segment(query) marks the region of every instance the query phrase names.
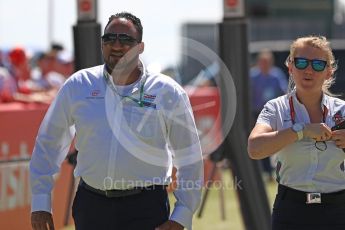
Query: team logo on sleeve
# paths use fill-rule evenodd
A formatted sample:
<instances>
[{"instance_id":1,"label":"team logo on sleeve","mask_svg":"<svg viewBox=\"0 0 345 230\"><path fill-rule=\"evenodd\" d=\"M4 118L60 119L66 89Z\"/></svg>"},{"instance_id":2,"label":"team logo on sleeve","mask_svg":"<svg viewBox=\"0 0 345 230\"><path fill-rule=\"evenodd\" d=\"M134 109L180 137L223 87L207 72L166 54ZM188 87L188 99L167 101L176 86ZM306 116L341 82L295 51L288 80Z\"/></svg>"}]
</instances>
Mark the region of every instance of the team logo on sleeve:
<instances>
[{"instance_id":1,"label":"team logo on sleeve","mask_svg":"<svg viewBox=\"0 0 345 230\"><path fill-rule=\"evenodd\" d=\"M103 97L101 90L97 89L93 89L95 90L90 91L87 96L86 99L104 99L104 95Z\"/></svg>"},{"instance_id":2,"label":"team logo on sleeve","mask_svg":"<svg viewBox=\"0 0 345 230\"><path fill-rule=\"evenodd\" d=\"M91 92L91 96L94 97L99 96L100 92L100 90L94 90Z\"/></svg>"}]
</instances>

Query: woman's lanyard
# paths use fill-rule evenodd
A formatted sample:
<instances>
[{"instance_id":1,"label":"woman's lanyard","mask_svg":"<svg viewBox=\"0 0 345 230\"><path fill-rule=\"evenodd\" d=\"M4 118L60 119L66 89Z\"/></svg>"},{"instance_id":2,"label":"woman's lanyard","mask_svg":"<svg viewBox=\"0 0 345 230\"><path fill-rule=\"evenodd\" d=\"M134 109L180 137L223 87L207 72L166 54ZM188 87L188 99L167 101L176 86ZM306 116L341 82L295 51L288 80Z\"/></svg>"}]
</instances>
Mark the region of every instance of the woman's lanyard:
<instances>
[{"instance_id":1,"label":"woman's lanyard","mask_svg":"<svg viewBox=\"0 0 345 230\"><path fill-rule=\"evenodd\" d=\"M293 103L293 99L291 95L289 99L290 114L291 120L294 125L295 123L295 112ZM325 123L327 114L328 114L328 110L326 106L324 104L323 106L323 123Z\"/></svg>"},{"instance_id":2,"label":"woman's lanyard","mask_svg":"<svg viewBox=\"0 0 345 230\"><path fill-rule=\"evenodd\" d=\"M143 103L142 99L144 92L144 87L146 80L146 75L142 81L140 86L139 99L137 99L131 96L123 95L119 94L115 87L114 86L110 81L110 77L109 73L107 73L105 69L103 71L105 79L107 84L111 89L114 93L122 98L127 98L131 100L137 104L141 107L145 106L144 105L144 101Z\"/></svg>"}]
</instances>

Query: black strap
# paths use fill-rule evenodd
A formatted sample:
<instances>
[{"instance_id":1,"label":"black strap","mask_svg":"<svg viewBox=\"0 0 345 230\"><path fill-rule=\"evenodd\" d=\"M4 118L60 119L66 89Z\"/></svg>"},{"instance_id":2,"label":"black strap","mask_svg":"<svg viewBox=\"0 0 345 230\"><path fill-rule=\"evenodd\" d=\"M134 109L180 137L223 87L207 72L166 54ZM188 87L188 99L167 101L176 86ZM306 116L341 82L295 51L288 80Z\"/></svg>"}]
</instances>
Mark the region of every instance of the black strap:
<instances>
[{"instance_id":1,"label":"black strap","mask_svg":"<svg viewBox=\"0 0 345 230\"><path fill-rule=\"evenodd\" d=\"M81 177L80 179L79 186L87 190L96 194L104 196L109 198L124 197L138 194L146 190L162 190L166 188L166 186L164 185L154 185L146 187L137 187L129 189L123 190L116 190L118 189L110 190L102 190L94 188L86 183Z\"/></svg>"}]
</instances>

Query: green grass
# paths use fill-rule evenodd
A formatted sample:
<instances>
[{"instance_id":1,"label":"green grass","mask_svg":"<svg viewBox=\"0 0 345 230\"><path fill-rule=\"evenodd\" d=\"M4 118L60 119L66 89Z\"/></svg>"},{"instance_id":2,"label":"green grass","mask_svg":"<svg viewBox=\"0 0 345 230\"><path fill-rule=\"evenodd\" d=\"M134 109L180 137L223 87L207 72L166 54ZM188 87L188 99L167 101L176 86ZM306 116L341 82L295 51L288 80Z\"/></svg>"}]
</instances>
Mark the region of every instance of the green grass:
<instances>
[{"instance_id":1,"label":"green grass","mask_svg":"<svg viewBox=\"0 0 345 230\"><path fill-rule=\"evenodd\" d=\"M193 229L196 230L226 230L230 229L237 230L244 230L244 226L242 221L238 199L237 201L236 191L229 186L231 188L226 188L227 186L225 186L224 191L224 196L225 216L225 220L221 219L220 193L219 188L214 187L210 189L208 197L204 208L203 213L201 218L198 218L195 214L193 221ZM277 184L274 182L267 183L266 184L266 191L267 191L270 203L270 206L272 206L276 192ZM222 174L223 178L223 183L230 184L231 186L232 182L231 176L229 170L225 170ZM170 201L172 208L175 200L172 194L170 194ZM74 227L68 227L63 230L74 230Z\"/></svg>"},{"instance_id":2,"label":"green grass","mask_svg":"<svg viewBox=\"0 0 345 230\"><path fill-rule=\"evenodd\" d=\"M231 188L224 188L224 196L225 216L225 220L222 220L221 216L220 195L220 191L216 188L212 188L209 193L204 209L203 214L201 218L198 218L195 214L193 221L193 226L195 230L226 230L230 229L237 230L245 230L241 215L240 209L239 202L237 198L236 191L230 187ZM266 190L268 194L271 208L275 197L277 184L274 182L266 183ZM223 171L223 183L232 184L233 182L229 170Z\"/></svg>"}]
</instances>

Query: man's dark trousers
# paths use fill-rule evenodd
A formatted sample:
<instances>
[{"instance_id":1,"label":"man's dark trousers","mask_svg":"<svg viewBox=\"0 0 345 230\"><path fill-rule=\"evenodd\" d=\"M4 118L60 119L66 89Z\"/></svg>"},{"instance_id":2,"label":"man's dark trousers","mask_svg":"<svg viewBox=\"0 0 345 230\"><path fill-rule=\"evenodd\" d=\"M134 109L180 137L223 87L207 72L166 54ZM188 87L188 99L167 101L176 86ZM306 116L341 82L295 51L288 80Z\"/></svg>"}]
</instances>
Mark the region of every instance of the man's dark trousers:
<instances>
[{"instance_id":1,"label":"man's dark trousers","mask_svg":"<svg viewBox=\"0 0 345 230\"><path fill-rule=\"evenodd\" d=\"M79 186L73 203L72 212L75 224L76 230L139 230L153 230L158 226L168 220L170 212L169 202L166 189L161 187L156 188L152 187L148 189L144 189L141 193L133 195L122 197L109 198L99 194L87 190L83 187Z\"/></svg>"}]
</instances>

